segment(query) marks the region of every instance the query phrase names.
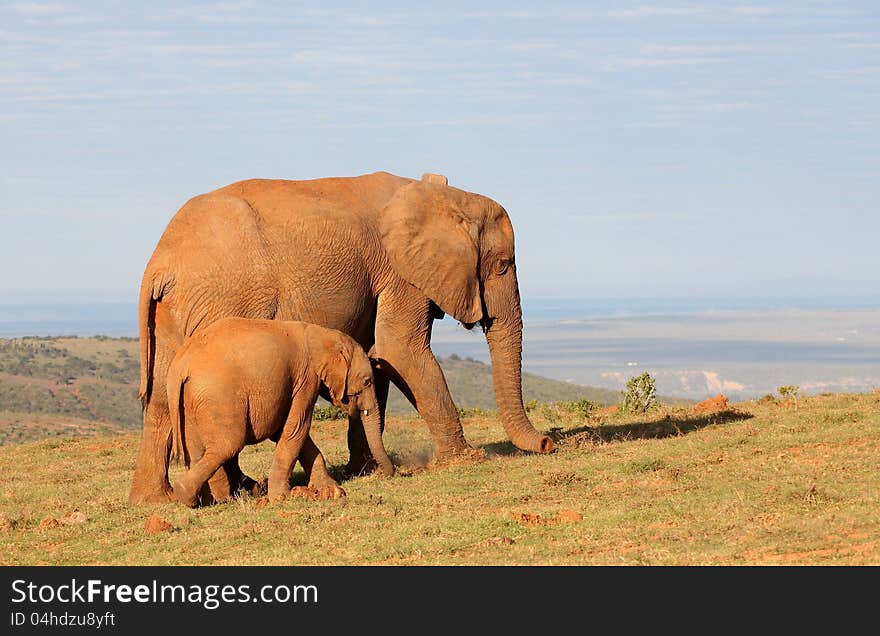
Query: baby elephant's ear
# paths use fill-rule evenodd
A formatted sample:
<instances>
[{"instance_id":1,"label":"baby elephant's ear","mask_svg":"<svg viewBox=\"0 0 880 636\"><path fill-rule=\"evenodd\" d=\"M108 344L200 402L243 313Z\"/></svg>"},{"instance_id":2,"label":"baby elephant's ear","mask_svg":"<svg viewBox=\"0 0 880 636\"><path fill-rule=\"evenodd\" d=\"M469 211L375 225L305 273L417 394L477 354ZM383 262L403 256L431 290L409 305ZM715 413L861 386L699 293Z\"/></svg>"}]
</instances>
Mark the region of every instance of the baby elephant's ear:
<instances>
[{"instance_id":1,"label":"baby elephant's ear","mask_svg":"<svg viewBox=\"0 0 880 636\"><path fill-rule=\"evenodd\" d=\"M331 395L335 401L341 401L347 394L347 388L348 378L351 360L351 354L346 344L340 339L336 339L333 345L334 351L329 355L326 367L324 380L329 390Z\"/></svg>"}]
</instances>

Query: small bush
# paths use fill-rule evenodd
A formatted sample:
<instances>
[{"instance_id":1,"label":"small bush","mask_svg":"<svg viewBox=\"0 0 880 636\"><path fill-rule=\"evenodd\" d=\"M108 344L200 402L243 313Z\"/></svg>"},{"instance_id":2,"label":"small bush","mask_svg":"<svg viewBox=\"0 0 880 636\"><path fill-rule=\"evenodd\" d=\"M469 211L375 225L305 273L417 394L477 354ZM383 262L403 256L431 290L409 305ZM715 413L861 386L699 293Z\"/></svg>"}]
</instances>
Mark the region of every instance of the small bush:
<instances>
[{"instance_id":1,"label":"small bush","mask_svg":"<svg viewBox=\"0 0 880 636\"><path fill-rule=\"evenodd\" d=\"M796 411L798 404L797 399L799 391L799 386L795 385L785 385L777 387L777 391L783 399L793 399Z\"/></svg>"},{"instance_id":2,"label":"small bush","mask_svg":"<svg viewBox=\"0 0 880 636\"><path fill-rule=\"evenodd\" d=\"M655 380L648 372L642 374L634 377L627 381L626 389L623 393L623 400L621 406L621 411L628 413L645 413L650 409L658 405L656 395L656 385Z\"/></svg>"},{"instance_id":3,"label":"small bush","mask_svg":"<svg viewBox=\"0 0 880 636\"><path fill-rule=\"evenodd\" d=\"M540 415L546 420L550 422L556 422L570 420L572 416L588 417L596 407L595 403L586 399L582 399L575 401L563 401L548 403L536 403L532 406L532 410L537 409L540 405Z\"/></svg>"},{"instance_id":4,"label":"small bush","mask_svg":"<svg viewBox=\"0 0 880 636\"><path fill-rule=\"evenodd\" d=\"M596 409L596 404L589 400L582 398L582 399L572 402L565 403L572 412L582 415L584 417L588 417L592 411Z\"/></svg>"}]
</instances>

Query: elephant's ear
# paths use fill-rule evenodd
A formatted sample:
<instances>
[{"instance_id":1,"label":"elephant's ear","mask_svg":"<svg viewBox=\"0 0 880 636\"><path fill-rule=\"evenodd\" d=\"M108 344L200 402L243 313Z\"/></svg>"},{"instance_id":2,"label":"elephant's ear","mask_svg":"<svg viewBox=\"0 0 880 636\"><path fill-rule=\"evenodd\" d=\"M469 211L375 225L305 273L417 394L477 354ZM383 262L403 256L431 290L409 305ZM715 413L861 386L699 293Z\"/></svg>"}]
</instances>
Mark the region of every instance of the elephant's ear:
<instances>
[{"instance_id":1,"label":"elephant's ear","mask_svg":"<svg viewBox=\"0 0 880 636\"><path fill-rule=\"evenodd\" d=\"M347 394L347 388L350 365L351 365L351 353L341 339L334 339L334 341L324 369L324 377L322 378L328 389L334 401L341 402Z\"/></svg>"},{"instance_id":2,"label":"elephant's ear","mask_svg":"<svg viewBox=\"0 0 880 636\"><path fill-rule=\"evenodd\" d=\"M403 186L380 213L379 226L382 243L396 272L436 303L445 312L464 323L474 323L482 319L482 306L478 273L479 257L478 249L480 228L477 220L468 218L457 203L464 194L439 182L434 175L426 175L426 179Z\"/></svg>"}]
</instances>

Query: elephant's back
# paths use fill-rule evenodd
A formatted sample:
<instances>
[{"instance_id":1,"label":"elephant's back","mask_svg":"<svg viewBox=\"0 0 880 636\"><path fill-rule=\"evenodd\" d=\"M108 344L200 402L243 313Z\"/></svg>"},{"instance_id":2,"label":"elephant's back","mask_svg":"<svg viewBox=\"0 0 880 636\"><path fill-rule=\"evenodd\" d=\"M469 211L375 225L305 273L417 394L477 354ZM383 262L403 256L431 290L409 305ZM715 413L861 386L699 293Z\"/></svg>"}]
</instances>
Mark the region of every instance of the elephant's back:
<instances>
[{"instance_id":1,"label":"elephant's back","mask_svg":"<svg viewBox=\"0 0 880 636\"><path fill-rule=\"evenodd\" d=\"M187 358L192 375L206 375L233 374L245 384L251 384L263 378L288 375L289 362L301 355L302 343L285 332L278 321L227 317L219 320L190 337L179 353Z\"/></svg>"},{"instance_id":2,"label":"elephant's back","mask_svg":"<svg viewBox=\"0 0 880 636\"><path fill-rule=\"evenodd\" d=\"M349 217L375 211L382 208L400 187L412 181L386 172L379 172L370 174L351 177L330 177L308 180L252 179L240 181L221 188L212 193L239 197L247 201L267 223L286 223L296 218L336 216Z\"/></svg>"}]
</instances>

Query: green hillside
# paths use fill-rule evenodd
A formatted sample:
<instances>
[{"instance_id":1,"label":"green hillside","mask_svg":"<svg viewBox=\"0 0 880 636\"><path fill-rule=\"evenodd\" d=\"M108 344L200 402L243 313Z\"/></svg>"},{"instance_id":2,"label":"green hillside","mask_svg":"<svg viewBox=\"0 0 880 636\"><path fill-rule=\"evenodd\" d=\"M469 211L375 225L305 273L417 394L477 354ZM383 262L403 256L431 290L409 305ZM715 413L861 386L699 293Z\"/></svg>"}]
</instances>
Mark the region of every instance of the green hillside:
<instances>
[{"instance_id":1,"label":"green hillside","mask_svg":"<svg viewBox=\"0 0 880 636\"><path fill-rule=\"evenodd\" d=\"M514 449L496 416L464 417L468 440L487 455L425 466L433 445L426 425L391 416L383 438L400 472L395 478L365 477L344 480L345 498L328 501L242 497L220 505L191 509L174 503L130 507L126 502L139 441L137 432L0 446L0 541L0 565L381 565L880 565L880 470L880 393L800 398L799 402L768 400L736 404L724 411L696 415L690 409L665 407L642 415L567 412L550 421L539 407L532 413L537 427L554 435L559 451L548 457ZM311 433L334 471L349 458L343 422L316 421ZM242 469L257 479L268 474L274 453L272 444L249 445L241 454ZM166 531L150 534L146 529L151 514L167 522ZM307 483L301 468L293 476L294 486ZM172 479L183 469L174 465Z\"/></svg>"},{"instance_id":2,"label":"green hillside","mask_svg":"<svg viewBox=\"0 0 880 636\"><path fill-rule=\"evenodd\" d=\"M132 338L111 338L98 336L94 338L61 337L57 338L39 337L0 340L0 444L32 440L55 436L67 436L138 428L141 423L141 408L136 396L139 368L137 340ZM453 396L459 408L493 410L495 405L490 367L478 361L453 357L440 360ZM572 401L585 398L601 405L616 403L620 394L614 391L577 385L524 374L524 399L545 402ZM402 415L415 413L400 392L393 388L389 400L389 413Z\"/></svg>"}]
</instances>

